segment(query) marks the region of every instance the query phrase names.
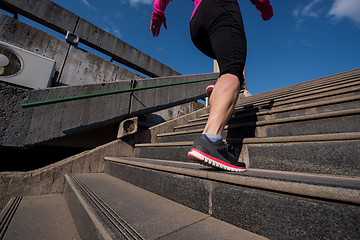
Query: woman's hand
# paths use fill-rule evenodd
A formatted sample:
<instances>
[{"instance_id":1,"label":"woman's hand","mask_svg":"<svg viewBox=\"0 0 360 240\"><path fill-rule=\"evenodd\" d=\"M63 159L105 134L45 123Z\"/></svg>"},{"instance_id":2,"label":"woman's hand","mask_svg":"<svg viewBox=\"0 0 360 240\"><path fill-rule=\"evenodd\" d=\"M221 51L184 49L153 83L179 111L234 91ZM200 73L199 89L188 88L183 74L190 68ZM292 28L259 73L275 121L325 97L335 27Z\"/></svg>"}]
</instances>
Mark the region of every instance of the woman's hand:
<instances>
[{"instance_id":1,"label":"woman's hand","mask_svg":"<svg viewBox=\"0 0 360 240\"><path fill-rule=\"evenodd\" d=\"M251 1L253 5L255 5L258 10L260 11L262 19L265 21L270 20L273 16L274 14L272 6L269 0L249 0Z\"/></svg>"},{"instance_id":2,"label":"woman's hand","mask_svg":"<svg viewBox=\"0 0 360 240\"><path fill-rule=\"evenodd\" d=\"M162 24L164 23L164 28L167 29L166 19L164 20L151 20L150 29L152 31L152 35L155 37L157 37L159 35Z\"/></svg>"}]
</instances>

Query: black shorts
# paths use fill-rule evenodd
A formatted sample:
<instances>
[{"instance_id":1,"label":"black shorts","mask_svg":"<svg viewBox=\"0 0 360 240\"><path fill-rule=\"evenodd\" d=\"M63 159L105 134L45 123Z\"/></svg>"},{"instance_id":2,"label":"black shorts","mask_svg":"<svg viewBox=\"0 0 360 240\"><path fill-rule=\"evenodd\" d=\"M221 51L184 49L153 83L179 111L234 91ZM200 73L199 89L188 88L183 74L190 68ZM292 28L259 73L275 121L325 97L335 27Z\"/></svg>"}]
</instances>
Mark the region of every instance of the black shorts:
<instances>
[{"instance_id":1,"label":"black shorts","mask_svg":"<svg viewBox=\"0 0 360 240\"><path fill-rule=\"evenodd\" d=\"M190 32L193 43L199 50L209 57L217 60L220 70L220 75L230 73L237 76L242 84L244 82L243 69L244 71L247 49L246 39L241 12L237 0L203 0L198 7L190 23Z\"/></svg>"}]
</instances>

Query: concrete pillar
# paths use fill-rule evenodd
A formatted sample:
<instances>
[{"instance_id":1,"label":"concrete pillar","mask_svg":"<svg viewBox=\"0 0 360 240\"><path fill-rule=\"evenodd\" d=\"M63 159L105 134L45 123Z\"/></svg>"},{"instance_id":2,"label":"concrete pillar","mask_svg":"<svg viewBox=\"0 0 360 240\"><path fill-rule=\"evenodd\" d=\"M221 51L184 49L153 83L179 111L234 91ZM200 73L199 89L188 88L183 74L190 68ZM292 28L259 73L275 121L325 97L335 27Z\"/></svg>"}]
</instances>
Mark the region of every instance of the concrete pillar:
<instances>
[{"instance_id":1,"label":"concrete pillar","mask_svg":"<svg viewBox=\"0 0 360 240\"><path fill-rule=\"evenodd\" d=\"M219 67L219 66L216 60L214 60L213 68L215 73L219 73L220 72Z\"/></svg>"}]
</instances>

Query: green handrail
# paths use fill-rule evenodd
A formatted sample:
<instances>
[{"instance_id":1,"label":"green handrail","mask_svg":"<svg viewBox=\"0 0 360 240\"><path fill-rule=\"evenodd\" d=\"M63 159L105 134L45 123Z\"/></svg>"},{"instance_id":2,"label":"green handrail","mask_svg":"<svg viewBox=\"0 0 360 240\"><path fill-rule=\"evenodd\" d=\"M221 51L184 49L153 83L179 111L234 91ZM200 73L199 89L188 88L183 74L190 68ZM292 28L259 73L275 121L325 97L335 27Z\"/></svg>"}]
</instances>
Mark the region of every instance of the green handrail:
<instances>
[{"instance_id":1,"label":"green handrail","mask_svg":"<svg viewBox=\"0 0 360 240\"><path fill-rule=\"evenodd\" d=\"M61 98L35 102L27 103L20 105L24 108L25 108L42 105L57 103L61 102L70 101L87 98L90 98L100 96L116 94L120 93L131 92L149 89L165 87L179 85L194 83L216 80L218 78L213 78L209 79L204 79L185 82L174 83L158 85L144 87L134 88L125 89L106 92L97 93L81 95L77 96Z\"/></svg>"}]
</instances>

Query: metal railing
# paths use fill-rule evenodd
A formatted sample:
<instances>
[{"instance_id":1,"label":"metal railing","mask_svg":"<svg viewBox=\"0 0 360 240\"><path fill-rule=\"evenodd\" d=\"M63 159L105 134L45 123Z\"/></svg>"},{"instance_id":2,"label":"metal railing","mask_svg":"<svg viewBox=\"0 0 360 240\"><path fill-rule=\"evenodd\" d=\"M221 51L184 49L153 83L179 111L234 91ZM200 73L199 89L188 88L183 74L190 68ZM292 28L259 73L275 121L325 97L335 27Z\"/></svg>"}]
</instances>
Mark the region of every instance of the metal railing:
<instances>
[{"instance_id":1,"label":"metal railing","mask_svg":"<svg viewBox=\"0 0 360 240\"><path fill-rule=\"evenodd\" d=\"M128 92L133 92L143 90L158 88L173 86L180 85L210 81L216 80L218 78L211 78L209 79L204 79L191 81L165 84L150 86L135 88L131 88L127 89L119 90L104 92L88 94L81 95L77 96L61 98L53 99L42 101L27 103L20 105L24 108L50 104L68 101L71 101L81 99L90 98L100 96L110 95Z\"/></svg>"}]
</instances>

